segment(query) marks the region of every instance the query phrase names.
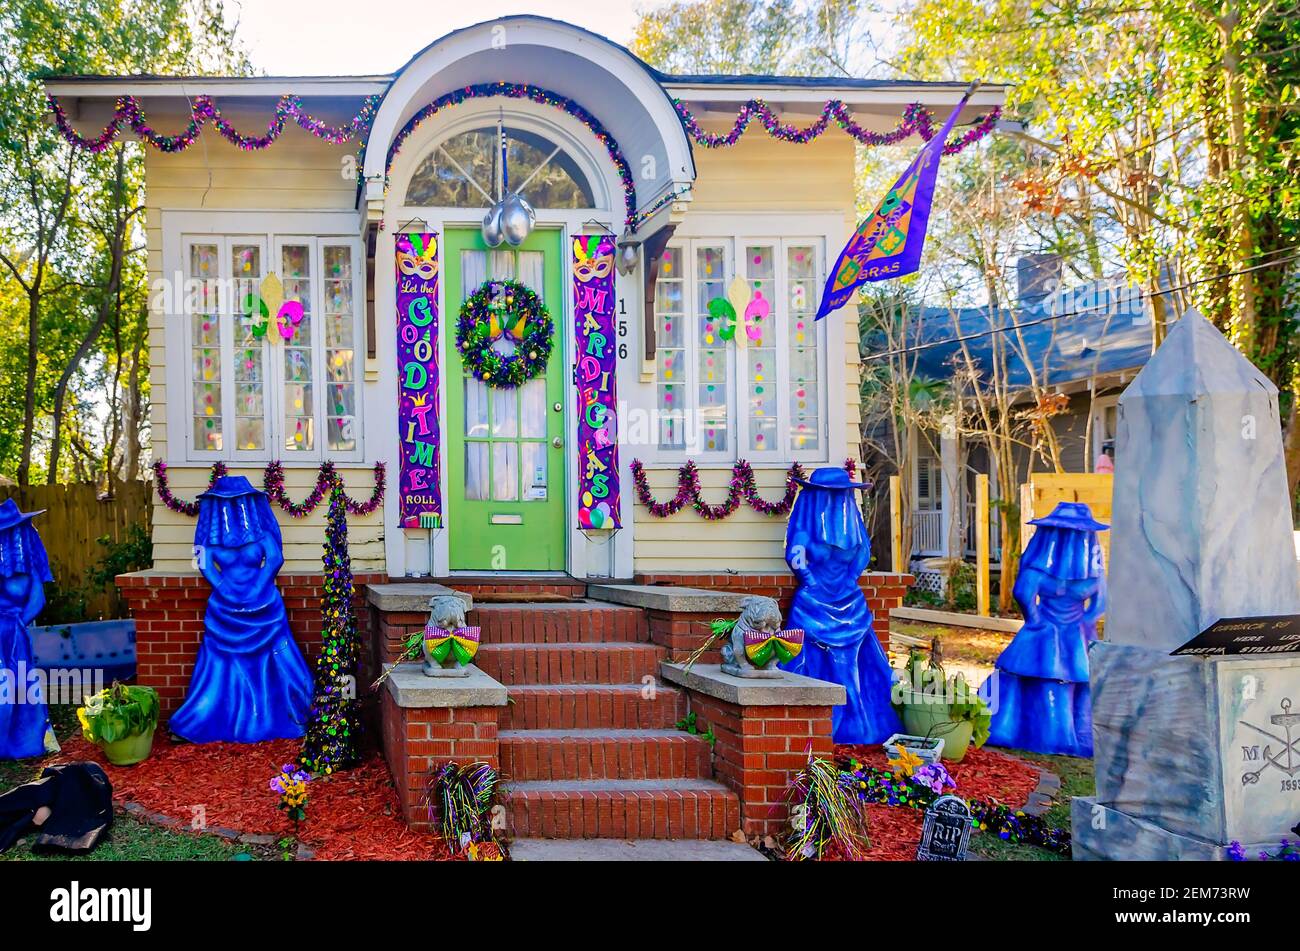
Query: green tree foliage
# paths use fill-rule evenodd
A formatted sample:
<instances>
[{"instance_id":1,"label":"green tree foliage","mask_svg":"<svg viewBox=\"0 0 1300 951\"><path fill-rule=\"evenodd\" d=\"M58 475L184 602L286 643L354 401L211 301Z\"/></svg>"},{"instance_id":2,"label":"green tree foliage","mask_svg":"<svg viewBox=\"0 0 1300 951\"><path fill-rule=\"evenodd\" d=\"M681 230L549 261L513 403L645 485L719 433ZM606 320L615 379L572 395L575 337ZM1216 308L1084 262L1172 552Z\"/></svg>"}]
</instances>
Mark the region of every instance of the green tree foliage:
<instances>
[{"instance_id":1,"label":"green tree foliage","mask_svg":"<svg viewBox=\"0 0 1300 951\"><path fill-rule=\"evenodd\" d=\"M0 375L8 399L0 402L0 472L22 482L138 474L144 436L148 386L142 161L139 146L126 137L98 156L70 147L51 125L41 79L47 75L246 72L249 64L226 26L222 0L12 0L0 7Z\"/></svg>"},{"instance_id":2,"label":"green tree foliage","mask_svg":"<svg viewBox=\"0 0 1300 951\"><path fill-rule=\"evenodd\" d=\"M1159 343L1168 320L1194 302L1281 388L1290 486L1300 483L1300 400L1300 347L1294 290L1300 219L1300 161L1294 144L1300 131L1300 4L1294 0L1161 0L1135 6L1107 0L914 0L899 13L903 34L909 38L899 56L900 68L921 79L976 75L1009 83L1008 110L1026 123L1027 173L1009 182L1035 210L1057 216L1072 208L1087 208L1104 243L1111 232L1117 260L1148 293L1173 284L1179 291L1153 300L1155 341Z\"/></svg>"},{"instance_id":3,"label":"green tree foliage","mask_svg":"<svg viewBox=\"0 0 1300 951\"><path fill-rule=\"evenodd\" d=\"M869 18L880 15L877 3L854 0L815 0L806 3L793 0L676 0L641 12L631 45L632 52L651 65L666 72L684 74L856 75L874 63L870 33L866 28Z\"/></svg>"}]
</instances>

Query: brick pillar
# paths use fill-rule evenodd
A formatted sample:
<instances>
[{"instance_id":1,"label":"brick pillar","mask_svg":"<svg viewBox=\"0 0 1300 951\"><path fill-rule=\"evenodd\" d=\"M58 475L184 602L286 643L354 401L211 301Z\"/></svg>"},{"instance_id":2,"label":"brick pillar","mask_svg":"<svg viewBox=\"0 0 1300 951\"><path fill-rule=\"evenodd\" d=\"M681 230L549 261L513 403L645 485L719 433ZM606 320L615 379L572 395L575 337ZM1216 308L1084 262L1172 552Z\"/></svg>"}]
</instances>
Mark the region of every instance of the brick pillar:
<instances>
[{"instance_id":1,"label":"brick pillar","mask_svg":"<svg viewBox=\"0 0 1300 951\"><path fill-rule=\"evenodd\" d=\"M686 689L689 711L696 713L696 727L702 731L712 730L716 738L713 767L715 778L729 786L741 800L741 830L748 836L775 835L789 827L783 797L795 773L805 765L810 755L826 758L832 755L832 707L846 702L843 686L788 673L772 679L742 679L723 674L717 665L695 664L688 671L675 664L661 665L662 679Z\"/></svg>"},{"instance_id":2,"label":"brick pillar","mask_svg":"<svg viewBox=\"0 0 1300 951\"><path fill-rule=\"evenodd\" d=\"M419 663L400 664L385 682L382 704L382 730L384 754L397 789L405 822L413 829L430 829L430 821L424 798L430 771L451 760L461 765L484 761L497 770L500 765L498 730L499 718L506 703L506 688L473 666L469 678L425 678Z\"/></svg>"}]
</instances>

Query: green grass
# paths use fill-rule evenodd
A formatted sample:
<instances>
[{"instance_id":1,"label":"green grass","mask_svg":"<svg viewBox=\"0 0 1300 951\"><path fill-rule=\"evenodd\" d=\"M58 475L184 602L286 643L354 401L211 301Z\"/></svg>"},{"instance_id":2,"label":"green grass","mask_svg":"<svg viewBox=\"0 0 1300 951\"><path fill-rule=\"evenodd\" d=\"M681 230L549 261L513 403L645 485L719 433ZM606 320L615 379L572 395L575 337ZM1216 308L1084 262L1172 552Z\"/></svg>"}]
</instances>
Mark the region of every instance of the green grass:
<instances>
[{"instance_id":1,"label":"green grass","mask_svg":"<svg viewBox=\"0 0 1300 951\"><path fill-rule=\"evenodd\" d=\"M165 861L172 860L195 861L226 861L242 853L257 859L279 859L279 852L276 848L235 844L217 836L172 830L153 825L118 809L108 836L90 853L81 857L54 852L33 852L34 833L28 834L11 849L0 855L0 861ZM41 758L15 761L0 761L0 793L37 778L45 763ZM57 736L68 737L78 728L74 706L52 706L49 713Z\"/></svg>"},{"instance_id":2,"label":"green grass","mask_svg":"<svg viewBox=\"0 0 1300 951\"><path fill-rule=\"evenodd\" d=\"M1096 792L1092 760L1066 756L1039 754L1021 750L1005 750L1010 754L1052 772L1061 779L1061 787L1054 804L1042 818L1051 825L1066 828L1070 827L1070 808L1072 797L1091 796ZM991 860L1008 861L1067 861L1065 857L1033 845L1009 843L992 834L978 833L971 838L970 851Z\"/></svg>"}]
</instances>

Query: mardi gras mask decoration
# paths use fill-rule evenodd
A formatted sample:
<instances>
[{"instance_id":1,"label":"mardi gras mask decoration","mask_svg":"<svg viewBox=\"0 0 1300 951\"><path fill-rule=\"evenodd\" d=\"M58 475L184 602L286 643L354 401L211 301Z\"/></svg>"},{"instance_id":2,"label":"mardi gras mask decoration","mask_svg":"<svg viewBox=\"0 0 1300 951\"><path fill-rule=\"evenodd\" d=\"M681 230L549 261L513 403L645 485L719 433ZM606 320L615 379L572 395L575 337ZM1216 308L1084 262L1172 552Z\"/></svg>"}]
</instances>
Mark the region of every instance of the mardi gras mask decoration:
<instances>
[{"instance_id":1,"label":"mardi gras mask decoration","mask_svg":"<svg viewBox=\"0 0 1300 951\"><path fill-rule=\"evenodd\" d=\"M574 267L575 277L579 283L587 283L593 280L602 280L610 274L614 264L614 257L612 251L600 254L601 235L579 236L574 239L575 262Z\"/></svg>"},{"instance_id":2,"label":"mardi gras mask decoration","mask_svg":"<svg viewBox=\"0 0 1300 951\"><path fill-rule=\"evenodd\" d=\"M411 233L408 237L415 253L412 254L399 249L397 253L398 266L400 273L427 282L431 281L438 275L437 248L436 238L430 236L425 244L424 236Z\"/></svg>"}]
</instances>

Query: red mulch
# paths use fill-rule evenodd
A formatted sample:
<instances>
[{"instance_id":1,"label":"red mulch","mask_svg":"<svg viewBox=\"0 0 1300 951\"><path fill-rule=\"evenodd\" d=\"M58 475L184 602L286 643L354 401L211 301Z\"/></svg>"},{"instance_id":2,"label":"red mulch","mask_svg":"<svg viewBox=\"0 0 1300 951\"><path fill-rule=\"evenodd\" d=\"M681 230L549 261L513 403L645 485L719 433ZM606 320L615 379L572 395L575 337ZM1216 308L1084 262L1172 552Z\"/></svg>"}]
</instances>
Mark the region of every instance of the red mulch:
<instances>
[{"instance_id":1,"label":"red mulch","mask_svg":"<svg viewBox=\"0 0 1300 951\"><path fill-rule=\"evenodd\" d=\"M76 734L63 741L62 760L94 760L107 770L117 802L136 801L151 811L179 820L184 828L190 828L196 806L203 806L206 825L251 834L292 835L293 823L277 808L278 798L267 786L283 764L294 761L300 749L300 740L278 740L255 744L173 744L160 732L148 760L131 768L109 765L100 750ZM411 832L401 818L396 791L382 756L374 751L354 770L310 782L306 821L300 826L299 839L316 853L318 860L448 860L452 855L439 836Z\"/></svg>"},{"instance_id":2,"label":"red mulch","mask_svg":"<svg viewBox=\"0 0 1300 951\"><path fill-rule=\"evenodd\" d=\"M966 800L979 799L998 802L1014 808L1022 806L1039 782L1039 771L1022 761L992 750L971 748L962 763L944 763L958 786L953 792ZM923 811L908 807L867 804L871 846L867 856L868 860L887 861L909 861L914 859L922 828ZM836 745L835 750L837 760L856 759L860 764L883 768L887 768L887 760L880 746Z\"/></svg>"}]
</instances>

